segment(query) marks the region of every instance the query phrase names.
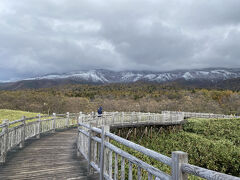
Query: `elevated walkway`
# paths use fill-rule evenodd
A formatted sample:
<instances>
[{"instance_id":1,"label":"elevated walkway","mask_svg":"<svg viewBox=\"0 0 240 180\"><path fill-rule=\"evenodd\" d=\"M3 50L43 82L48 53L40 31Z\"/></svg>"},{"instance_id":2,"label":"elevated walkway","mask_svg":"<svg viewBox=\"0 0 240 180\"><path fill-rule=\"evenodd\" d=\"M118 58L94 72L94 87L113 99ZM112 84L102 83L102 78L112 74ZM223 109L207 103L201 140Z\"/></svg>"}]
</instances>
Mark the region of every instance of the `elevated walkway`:
<instances>
[{"instance_id":1,"label":"elevated walkway","mask_svg":"<svg viewBox=\"0 0 240 180\"><path fill-rule=\"evenodd\" d=\"M83 180L92 179L98 179L96 175L89 177L87 171L87 161L81 156L77 157L76 149L76 145L77 129L75 128L64 131L58 132L53 134L49 134L44 136L39 140L35 140L31 139L26 142L28 144L22 149L14 149L8 154L6 163L0 167L0 179L45 179L70 179L79 179Z\"/></svg>"}]
</instances>

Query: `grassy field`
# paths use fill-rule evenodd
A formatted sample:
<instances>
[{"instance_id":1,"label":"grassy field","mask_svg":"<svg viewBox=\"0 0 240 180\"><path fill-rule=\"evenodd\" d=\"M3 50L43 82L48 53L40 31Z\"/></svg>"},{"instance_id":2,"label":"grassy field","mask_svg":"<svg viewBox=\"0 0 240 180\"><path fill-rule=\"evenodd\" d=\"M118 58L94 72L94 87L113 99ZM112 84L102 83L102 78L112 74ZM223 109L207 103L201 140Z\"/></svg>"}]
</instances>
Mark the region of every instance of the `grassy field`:
<instances>
[{"instance_id":1,"label":"grassy field","mask_svg":"<svg viewBox=\"0 0 240 180\"><path fill-rule=\"evenodd\" d=\"M38 114L39 113L35 113L23 111L14 110L0 109L0 124L1 124L3 120L8 119L10 121L12 121L17 120L22 118L22 116L31 117L37 116Z\"/></svg>"},{"instance_id":2,"label":"grassy field","mask_svg":"<svg viewBox=\"0 0 240 180\"><path fill-rule=\"evenodd\" d=\"M240 176L240 119L230 119L232 120L222 119L218 120L214 119L189 119L187 123L183 126L183 130L176 132L169 130L163 130L159 133L159 129L153 129L152 137L151 139L150 135L146 136L138 135L140 136L130 136L129 140L133 141L146 147L154 150L160 153L171 157L171 151L183 151L188 153L189 157L189 163L195 165L213 170L224 173L236 176ZM170 173L170 168L154 160L142 155L143 154L130 150L123 146L113 142L115 145L120 146L132 154L143 160L168 173ZM122 136L126 139L127 130ZM190 179L198 179L198 178L191 176ZM147 178L147 174L143 179Z\"/></svg>"}]
</instances>

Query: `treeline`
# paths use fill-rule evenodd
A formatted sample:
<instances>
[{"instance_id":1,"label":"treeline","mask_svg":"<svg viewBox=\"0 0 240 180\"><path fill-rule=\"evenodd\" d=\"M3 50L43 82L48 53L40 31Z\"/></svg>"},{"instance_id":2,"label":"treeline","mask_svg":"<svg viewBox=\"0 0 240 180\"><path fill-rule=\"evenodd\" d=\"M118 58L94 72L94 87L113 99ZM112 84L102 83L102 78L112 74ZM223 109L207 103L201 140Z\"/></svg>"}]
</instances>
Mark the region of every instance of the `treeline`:
<instances>
[{"instance_id":1,"label":"treeline","mask_svg":"<svg viewBox=\"0 0 240 180\"><path fill-rule=\"evenodd\" d=\"M70 112L77 112L81 111L86 112L96 111L97 107L101 105L105 111L131 111L154 112L160 112L163 110L188 111L199 112L206 112L230 114L240 114L240 93L227 90L209 90L205 89L183 88L175 84L165 85L142 83L137 83L133 84L120 84L98 85L70 85L53 88L49 88L33 90L3 91L0 91L0 109L10 109L46 113L50 113L54 112L61 113L69 111Z\"/></svg>"}]
</instances>

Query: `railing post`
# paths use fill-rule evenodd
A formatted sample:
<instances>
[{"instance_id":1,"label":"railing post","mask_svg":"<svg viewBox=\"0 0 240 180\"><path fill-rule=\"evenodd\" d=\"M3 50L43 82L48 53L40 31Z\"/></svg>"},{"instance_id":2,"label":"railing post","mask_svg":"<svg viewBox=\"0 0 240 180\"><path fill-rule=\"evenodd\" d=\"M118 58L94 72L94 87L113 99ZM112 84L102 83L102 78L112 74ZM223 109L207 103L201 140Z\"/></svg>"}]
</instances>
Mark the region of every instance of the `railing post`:
<instances>
[{"instance_id":1,"label":"railing post","mask_svg":"<svg viewBox=\"0 0 240 180\"><path fill-rule=\"evenodd\" d=\"M131 115L130 120L132 124L134 121L133 116L133 112L131 112Z\"/></svg>"},{"instance_id":2,"label":"railing post","mask_svg":"<svg viewBox=\"0 0 240 180\"><path fill-rule=\"evenodd\" d=\"M123 126L124 118L124 112L122 112L122 116L121 123Z\"/></svg>"},{"instance_id":3,"label":"railing post","mask_svg":"<svg viewBox=\"0 0 240 180\"><path fill-rule=\"evenodd\" d=\"M106 112L103 112L104 121L104 125L107 125L107 120L106 122L107 119Z\"/></svg>"},{"instance_id":4,"label":"railing post","mask_svg":"<svg viewBox=\"0 0 240 180\"><path fill-rule=\"evenodd\" d=\"M79 112L78 123L81 122L82 124L83 121L82 112Z\"/></svg>"},{"instance_id":5,"label":"railing post","mask_svg":"<svg viewBox=\"0 0 240 180\"><path fill-rule=\"evenodd\" d=\"M188 154L184 152L179 151L176 151L172 152L172 180L187 180L188 178L187 173L182 172L181 168L181 164L184 163L188 163Z\"/></svg>"},{"instance_id":6,"label":"railing post","mask_svg":"<svg viewBox=\"0 0 240 180\"><path fill-rule=\"evenodd\" d=\"M6 125L2 128L3 133L4 131L3 146L1 150L1 155L0 162L1 164L5 163L6 159L7 152L8 148L8 136L9 136L8 132L9 124L9 120L4 120L3 123L4 124Z\"/></svg>"},{"instance_id":7,"label":"railing post","mask_svg":"<svg viewBox=\"0 0 240 180\"><path fill-rule=\"evenodd\" d=\"M107 168L109 165L108 156L109 158L109 150L108 149L104 149L104 173L107 173ZM110 132L110 126L104 126L104 129L105 133L108 132ZM107 136L104 140L105 142L109 142L109 138Z\"/></svg>"},{"instance_id":8,"label":"railing post","mask_svg":"<svg viewBox=\"0 0 240 180\"><path fill-rule=\"evenodd\" d=\"M82 141L81 137L81 133L79 131L80 126L78 123L78 132L77 145L77 155L79 158L81 154L80 149L80 142Z\"/></svg>"},{"instance_id":9,"label":"railing post","mask_svg":"<svg viewBox=\"0 0 240 180\"><path fill-rule=\"evenodd\" d=\"M103 126L104 125L103 120L103 116L99 117L101 118L101 125Z\"/></svg>"},{"instance_id":10,"label":"railing post","mask_svg":"<svg viewBox=\"0 0 240 180\"><path fill-rule=\"evenodd\" d=\"M110 125L114 125L115 119L115 113L113 113L112 116L112 121Z\"/></svg>"},{"instance_id":11,"label":"railing post","mask_svg":"<svg viewBox=\"0 0 240 180\"><path fill-rule=\"evenodd\" d=\"M139 122L139 116L136 112L137 122L138 124Z\"/></svg>"},{"instance_id":12,"label":"railing post","mask_svg":"<svg viewBox=\"0 0 240 180\"><path fill-rule=\"evenodd\" d=\"M88 173L91 173L91 164L90 164L92 159L91 154L92 156L92 132L91 128L92 126L90 122L89 125L90 129L88 131L89 135L88 138Z\"/></svg>"},{"instance_id":13,"label":"railing post","mask_svg":"<svg viewBox=\"0 0 240 180\"><path fill-rule=\"evenodd\" d=\"M100 180L104 180L104 148L105 134L105 128L106 127L102 126L101 139L101 146L100 161Z\"/></svg>"},{"instance_id":14,"label":"railing post","mask_svg":"<svg viewBox=\"0 0 240 180\"><path fill-rule=\"evenodd\" d=\"M116 117L115 115L115 120L114 124L118 124L119 123L119 119L120 117L118 111L115 112Z\"/></svg>"},{"instance_id":15,"label":"railing post","mask_svg":"<svg viewBox=\"0 0 240 180\"><path fill-rule=\"evenodd\" d=\"M141 122L142 120L142 116L140 111L139 113L139 118Z\"/></svg>"},{"instance_id":16,"label":"railing post","mask_svg":"<svg viewBox=\"0 0 240 180\"><path fill-rule=\"evenodd\" d=\"M38 114L38 131L36 137L38 139L40 139L41 129L41 116L42 115Z\"/></svg>"},{"instance_id":17,"label":"railing post","mask_svg":"<svg viewBox=\"0 0 240 180\"><path fill-rule=\"evenodd\" d=\"M25 116L23 116L22 119L22 124L21 133L21 137L20 148L23 148L24 147L25 135L26 122L25 121Z\"/></svg>"},{"instance_id":18,"label":"railing post","mask_svg":"<svg viewBox=\"0 0 240 180\"><path fill-rule=\"evenodd\" d=\"M69 119L70 121L70 113L68 111L66 114L66 127L69 127L70 124Z\"/></svg>"},{"instance_id":19,"label":"railing post","mask_svg":"<svg viewBox=\"0 0 240 180\"><path fill-rule=\"evenodd\" d=\"M56 127L56 113L53 113L53 120L52 129L53 127L52 131L54 134Z\"/></svg>"}]
</instances>

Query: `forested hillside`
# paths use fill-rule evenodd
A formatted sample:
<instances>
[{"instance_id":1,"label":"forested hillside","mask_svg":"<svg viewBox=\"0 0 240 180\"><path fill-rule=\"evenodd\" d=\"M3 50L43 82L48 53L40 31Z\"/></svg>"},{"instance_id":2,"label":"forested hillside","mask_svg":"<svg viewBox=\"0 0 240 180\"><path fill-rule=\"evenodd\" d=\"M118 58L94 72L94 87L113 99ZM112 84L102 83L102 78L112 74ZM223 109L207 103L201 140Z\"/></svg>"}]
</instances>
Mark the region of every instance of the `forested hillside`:
<instances>
[{"instance_id":1,"label":"forested hillside","mask_svg":"<svg viewBox=\"0 0 240 180\"><path fill-rule=\"evenodd\" d=\"M78 111L88 112L95 111L98 106L102 105L105 111L131 111L154 112L160 112L164 110L188 111L233 114L240 113L240 92L228 90L213 90L190 88L184 88L174 84L163 85L144 83L137 83L133 84L121 84L99 85L73 85L33 90L4 91L0 91L0 109L9 109L30 111L34 112L49 113L55 112L60 113L69 111L70 112L80 112Z\"/></svg>"}]
</instances>

